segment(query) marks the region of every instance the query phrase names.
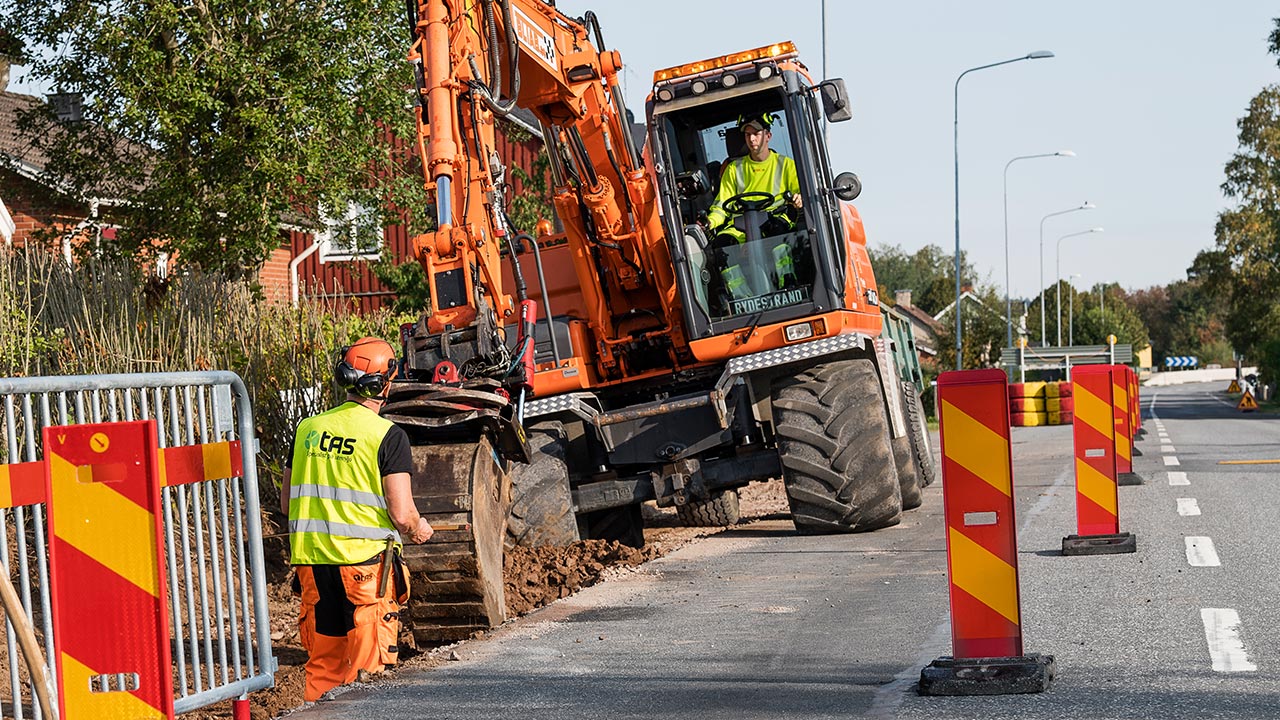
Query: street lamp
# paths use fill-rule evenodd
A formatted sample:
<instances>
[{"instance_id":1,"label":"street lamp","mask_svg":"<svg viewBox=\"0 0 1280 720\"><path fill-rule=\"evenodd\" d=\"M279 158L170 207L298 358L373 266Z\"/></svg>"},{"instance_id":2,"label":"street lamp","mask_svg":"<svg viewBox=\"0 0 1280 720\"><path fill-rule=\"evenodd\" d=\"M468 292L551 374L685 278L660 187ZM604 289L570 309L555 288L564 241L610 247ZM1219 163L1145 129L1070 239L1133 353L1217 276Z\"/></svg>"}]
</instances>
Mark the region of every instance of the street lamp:
<instances>
[{"instance_id":1,"label":"street lamp","mask_svg":"<svg viewBox=\"0 0 1280 720\"><path fill-rule=\"evenodd\" d=\"M1088 201L1077 207L1062 211L1051 213L1043 217L1040 224L1040 251L1039 274L1039 283L1041 286L1040 294L1042 339L1041 346L1046 346L1047 342L1046 337L1046 325L1045 298L1043 294L1044 285L1043 282L1043 259L1044 223L1048 218L1083 210L1095 209L1097 207Z\"/></svg>"},{"instance_id":2,"label":"street lamp","mask_svg":"<svg viewBox=\"0 0 1280 720\"><path fill-rule=\"evenodd\" d=\"M1099 233L1103 232L1103 228L1099 227L1095 227L1088 230L1065 235L1059 238L1057 242L1056 258L1057 280L1055 287L1057 299L1056 307L1057 345L1061 347L1061 284L1060 261L1060 250L1062 240L1073 237L1094 233Z\"/></svg>"},{"instance_id":3,"label":"street lamp","mask_svg":"<svg viewBox=\"0 0 1280 720\"><path fill-rule=\"evenodd\" d=\"M1004 243L1005 265L1006 313L1007 347L1012 347L1012 338L1009 261L1007 182L1009 167L1015 162L1022 160L1053 157L1075 157L1075 153L1069 149L1053 153L1049 153L1019 156L1009 160L1004 169Z\"/></svg>"},{"instance_id":4,"label":"street lamp","mask_svg":"<svg viewBox=\"0 0 1280 720\"><path fill-rule=\"evenodd\" d=\"M1071 278L1082 278L1081 274L1077 273L1069 276L1068 282L1071 286L1072 290L1069 296L1069 346L1074 346L1074 334L1073 330L1074 314L1074 286L1071 282Z\"/></svg>"},{"instance_id":5,"label":"street lamp","mask_svg":"<svg viewBox=\"0 0 1280 720\"><path fill-rule=\"evenodd\" d=\"M959 199L958 122L958 89L960 81L968 73L1025 60L1051 58L1055 56L1051 51L1033 51L1020 57L967 69L959 75L955 81L953 99L953 142L955 189L955 255L954 259L955 279L956 352L956 370L962 369L962 338L961 273Z\"/></svg>"}]
</instances>

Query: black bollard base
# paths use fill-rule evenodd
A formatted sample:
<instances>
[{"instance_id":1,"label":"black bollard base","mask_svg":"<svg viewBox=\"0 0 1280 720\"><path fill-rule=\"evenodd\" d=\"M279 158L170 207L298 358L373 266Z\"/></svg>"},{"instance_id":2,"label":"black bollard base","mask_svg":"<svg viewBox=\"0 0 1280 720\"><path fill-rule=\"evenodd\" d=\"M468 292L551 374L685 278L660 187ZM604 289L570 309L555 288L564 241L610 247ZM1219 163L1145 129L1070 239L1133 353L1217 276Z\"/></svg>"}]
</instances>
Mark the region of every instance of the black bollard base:
<instances>
[{"instance_id":1,"label":"black bollard base","mask_svg":"<svg viewBox=\"0 0 1280 720\"><path fill-rule=\"evenodd\" d=\"M1070 556L1116 554L1132 553L1136 552L1136 536L1130 533L1085 536L1073 535L1063 538L1062 547L1062 555Z\"/></svg>"},{"instance_id":2,"label":"black bollard base","mask_svg":"<svg viewBox=\"0 0 1280 720\"><path fill-rule=\"evenodd\" d=\"M945 655L922 669L917 691L921 696L961 696L1039 693L1047 690L1055 674L1055 661L1052 655L1030 654L1022 656L1010 657L956 659Z\"/></svg>"},{"instance_id":3,"label":"black bollard base","mask_svg":"<svg viewBox=\"0 0 1280 720\"><path fill-rule=\"evenodd\" d=\"M1120 486L1133 486L1146 484L1144 478L1136 473L1129 472L1129 473L1118 473L1117 484Z\"/></svg>"}]
</instances>

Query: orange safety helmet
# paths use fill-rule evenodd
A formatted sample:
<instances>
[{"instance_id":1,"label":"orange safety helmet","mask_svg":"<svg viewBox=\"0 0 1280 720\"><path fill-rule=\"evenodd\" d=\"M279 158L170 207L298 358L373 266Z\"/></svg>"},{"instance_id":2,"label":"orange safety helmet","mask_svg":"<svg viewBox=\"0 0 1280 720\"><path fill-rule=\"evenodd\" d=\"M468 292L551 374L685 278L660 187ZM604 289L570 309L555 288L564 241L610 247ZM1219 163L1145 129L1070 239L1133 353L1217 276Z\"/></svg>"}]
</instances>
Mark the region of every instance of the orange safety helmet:
<instances>
[{"instance_id":1,"label":"orange safety helmet","mask_svg":"<svg viewBox=\"0 0 1280 720\"><path fill-rule=\"evenodd\" d=\"M343 347L340 352L341 356L334 371L336 381L342 387L355 394L365 398L381 396L398 373L399 367L393 347L384 340L374 337L363 337L350 346Z\"/></svg>"}]
</instances>

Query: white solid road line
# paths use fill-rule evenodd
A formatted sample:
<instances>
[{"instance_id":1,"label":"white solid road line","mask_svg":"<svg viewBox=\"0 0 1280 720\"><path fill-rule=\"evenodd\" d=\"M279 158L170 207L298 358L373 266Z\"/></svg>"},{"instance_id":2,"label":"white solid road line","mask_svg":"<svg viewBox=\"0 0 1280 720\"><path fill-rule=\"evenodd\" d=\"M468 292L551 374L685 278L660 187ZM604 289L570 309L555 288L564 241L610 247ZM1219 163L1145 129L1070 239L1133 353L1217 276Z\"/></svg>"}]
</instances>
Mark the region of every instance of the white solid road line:
<instances>
[{"instance_id":1,"label":"white solid road line","mask_svg":"<svg viewBox=\"0 0 1280 720\"><path fill-rule=\"evenodd\" d=\"M1175 447L1171 445L1161 445L1161 453L1175 453L1176 451Z\"/></svg>"},{"instance_id":2,"label":"white solid road line","mask_svg":"<svg viewBox=\"0 0 1280 720\"><path fill-rule=\"evenodd\" d=\"M1194 567L1219 567L1221 563L1215 549L1211 538L1203 536L1188 536L1184 538L1186 549L1186 554L1189 564Z\"/></svg>"},{"instance_id":3,"label":"white solid road line","mask_svg":"<svg viewBox=\"0 0 1280 720\"><path fill-rule=\"evenodd\" d=\"M1176 486L1188 485L1190 484L1186 473L1181 471L1170 471L1167 473L1169 485Z\"/></svg>"},{"instance_id":4,"label":"white solid road line","mask_svg":"<svg viewBox=\"0 0 1280 720\"><path fill-rule=\"evenodd\" d=\"M1198 516L1202 514L1195 498L1176 498L1177 508L1177 512L1182 516Z\"/></svg>"},{"instance_id":5,"label":"white solid road line","mask_svg":"<svg viewBox=\"0 0 1280 720\"><path fill-rule=\"evenodd\" d=\"M1205 630L1205 634L1214 672L1252 672L1257 670L1257 666L1250 661L1239 633L1241 623L1238 612L1233 609L1203 608L1201 614Z\"/></svg>"},{"instance_id":6,"label":"white solid road line","mask_svg":"<svg viewBox=\"0 0 1280 720\"><path fill-rule=\"evenodd\" d=\"M1166 456L1163 458L1165 466L1179 466L1180 463L1177 457L1173 456Z\"/></svg>"}]
</instances>

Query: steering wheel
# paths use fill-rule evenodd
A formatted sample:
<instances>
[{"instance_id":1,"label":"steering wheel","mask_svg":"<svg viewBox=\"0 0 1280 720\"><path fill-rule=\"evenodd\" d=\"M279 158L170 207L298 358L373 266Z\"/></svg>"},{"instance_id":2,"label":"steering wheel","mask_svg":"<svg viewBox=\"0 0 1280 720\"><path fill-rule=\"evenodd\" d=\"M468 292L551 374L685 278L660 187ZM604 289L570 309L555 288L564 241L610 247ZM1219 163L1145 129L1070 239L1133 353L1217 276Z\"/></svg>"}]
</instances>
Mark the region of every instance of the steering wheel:
<instances>
[{"instance_id":1,"label":"steering wheel","mask_svg":"<svg viewBox=\"0 0 1280 720\"><path fill-rule=\"evenodd\" d=\"M738 194L726 200L721 206L723 210L732 215L741 215L749 211L763 211L776 202L776 197L771 193L755 191Z\"/></svg>"}]
</instances>

